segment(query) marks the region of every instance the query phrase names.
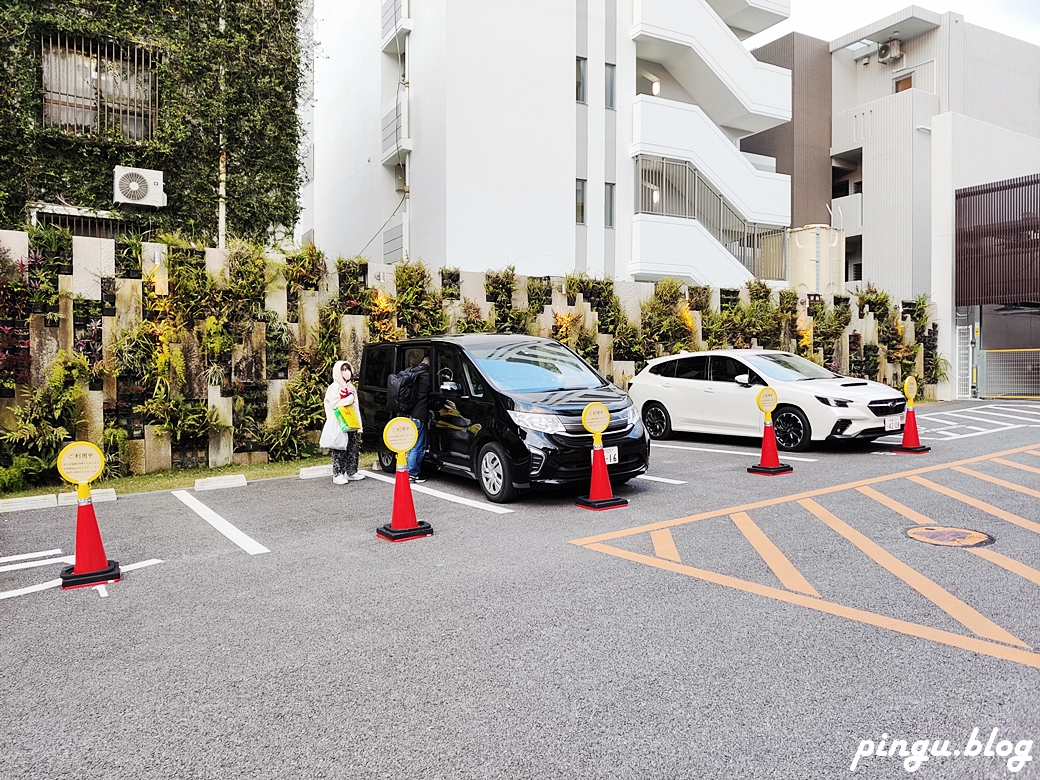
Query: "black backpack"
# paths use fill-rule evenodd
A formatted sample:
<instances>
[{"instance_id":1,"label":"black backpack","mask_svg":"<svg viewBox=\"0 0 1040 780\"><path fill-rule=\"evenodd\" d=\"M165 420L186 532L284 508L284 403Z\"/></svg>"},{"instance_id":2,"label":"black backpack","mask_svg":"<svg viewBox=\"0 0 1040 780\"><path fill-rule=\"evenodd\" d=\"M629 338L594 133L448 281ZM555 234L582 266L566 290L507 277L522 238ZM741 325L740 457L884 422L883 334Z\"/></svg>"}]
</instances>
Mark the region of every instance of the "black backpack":
<instances>
[{"instance_id":1,"label":"black backpack","mask_svg":"<svg viewBox=\"0 0 1040 780\"><path fill-rule=\"evenodd\" d=\"M387 406L392 413L399 414L405 414L411 411L418 400L418 378L424 369L421 364L390 375L387 381Z\"/></svg>"}]
</instances>

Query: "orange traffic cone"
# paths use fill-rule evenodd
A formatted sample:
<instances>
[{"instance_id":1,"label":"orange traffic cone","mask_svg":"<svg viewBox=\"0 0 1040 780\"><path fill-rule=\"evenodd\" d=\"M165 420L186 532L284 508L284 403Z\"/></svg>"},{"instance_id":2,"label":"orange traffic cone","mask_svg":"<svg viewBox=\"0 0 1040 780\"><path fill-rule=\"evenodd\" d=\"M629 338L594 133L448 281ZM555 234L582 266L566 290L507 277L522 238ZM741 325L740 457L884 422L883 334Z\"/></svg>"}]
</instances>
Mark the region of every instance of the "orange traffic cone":
<instances>
[{"instance_id":1,"label":"orange traffic cone","mask_svg":"<svg viewBox=\"0 0 1040 780\"><path fill-rule=\"evenodd\" d=\"M425 521L418 521L413 502L407 466L402 462L403 458L399 457L395 477L395 488L391 522L378 527L376 531L378 537L393 542L400 542L433 534L433 527Z\"/></svg>"},{"instance_id":2,"label":"orange traffic cone","mask_svg":"<svg viewBox=\"0 0 1040 780\"><path fill-rule=\"evenodd\" d=\"M624 507L628 505L627 499L613 497L609 476L602 444L598 443L594 445L592 457L592 470L590 492L587 497L580 497L576 499L576 506L587 509L600 511L610 509Z\"/></svg>"},{"instance_id":3,"label":"orange traffic cone","mask_svg":"<svg viewBox=\"0 0 1040 780\"><path fill-rule=\"evenodd\" d=\"M794 472L790 465L780 463L778 455L774 430L772 422L768 415L764 425L761 457L759 464L747 468L748 473L772 476Z\"/></svg>"},{"instance_id":4,"label":"orange traffic cone","mask_svg":"<svg viewBox=\"0 0 1040 780\"><path fill-rule=\"evenodd\" d=\"M90 495L89 485L81 484L77 492L78 496L77 521L74 565L62 569L60 573L62 590L119 582L122 577L118 562L108 560L104 549Z\"/></svg>"},{"instance_id":5,"label":"orange traffic cone","mask_svg":"<svg viewBox=\"0 0 1040 780\"><path fill-rule=\"evenodd\" d=\"M929 452L931 448L926 446L922 446L920 442L916 421L915 411L912 405L908 405L901 444L891 450L894 452L908 454L921 454Z\"/></svg>"}]
</instances>

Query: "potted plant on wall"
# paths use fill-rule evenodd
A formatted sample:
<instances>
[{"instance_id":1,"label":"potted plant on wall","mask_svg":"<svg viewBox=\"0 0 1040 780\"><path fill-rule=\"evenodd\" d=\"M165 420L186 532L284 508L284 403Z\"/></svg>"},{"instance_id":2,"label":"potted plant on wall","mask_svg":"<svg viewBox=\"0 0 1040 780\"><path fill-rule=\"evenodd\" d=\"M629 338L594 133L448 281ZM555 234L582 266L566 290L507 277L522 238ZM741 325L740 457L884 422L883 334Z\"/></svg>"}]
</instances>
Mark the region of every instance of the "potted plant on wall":
<instances>
[{"instance_id":1,"label":"potted plant on wall","mask_svg":"<svg viewBox=\"0 0 1040 780\"><path fill-rule=\"evenodd\" d=\"M120 278L135 279L141 279L141 268L143 249L143 240L141 236L133 233L121 235L116 245L116 276Z\"/></svg>"}]
</instances>

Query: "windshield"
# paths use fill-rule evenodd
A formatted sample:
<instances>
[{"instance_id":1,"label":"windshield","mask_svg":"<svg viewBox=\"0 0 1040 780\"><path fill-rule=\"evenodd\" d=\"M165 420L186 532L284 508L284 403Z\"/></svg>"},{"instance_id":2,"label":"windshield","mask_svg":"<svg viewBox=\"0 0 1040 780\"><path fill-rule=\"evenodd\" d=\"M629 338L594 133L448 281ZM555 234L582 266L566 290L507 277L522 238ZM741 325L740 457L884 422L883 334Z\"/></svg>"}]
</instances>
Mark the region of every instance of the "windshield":
<instances>
[{"instance_id":1,"label":"windshield","mask_svg":"<svg viewBox=\"0 0 1040 780\"><path fill-rule=\"evenodd\" d=\"M520 393L533 393L566 390L581 390L604 386L604 382L584 361L561 344L554 342L513 342L472 348L467 350L487 379L501 391Z\"/></svg>"},{"instance_id":2,"label":"windshield","mask_svg":"<svg viewBox=\"0 0 1040 780\"><path fill-rule=\"evenodd\" d=\"M839 376L815 363L796 355L788 353L772 353L774 354L742 355L744 359L766 376L772 379L787 381L833 378Z\"/></svg>"}]
</instances>

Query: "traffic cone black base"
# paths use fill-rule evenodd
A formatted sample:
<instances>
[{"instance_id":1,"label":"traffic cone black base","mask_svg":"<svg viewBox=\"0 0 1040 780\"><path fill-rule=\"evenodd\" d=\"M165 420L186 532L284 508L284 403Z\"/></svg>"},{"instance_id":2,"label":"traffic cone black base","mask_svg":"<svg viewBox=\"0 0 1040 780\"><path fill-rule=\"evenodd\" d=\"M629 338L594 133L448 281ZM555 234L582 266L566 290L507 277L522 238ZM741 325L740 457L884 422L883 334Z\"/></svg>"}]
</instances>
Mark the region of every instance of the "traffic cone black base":
<instances>
[{"instance_id":1,"label":"traffic cone black base","mask_svg":"<svg viewBox=\"0 0 1040 780\"><path fill-rule=\"evenodd\" d=\"M103 584L108 584L121 581L121 574L119 563L108 559L108 567L97 571L75 574L73 565L63 568L60 573L61 583L61 589L66 590Z\"/></svg>"},{"instance_id":2,"label":"traffic cone black base","mask_svg":"<svg viewBox=\"0 0 1040 780\"><path fill-rule=\"evenodd\" d=\"M747 467L747 473L754 474L772 476L790 473L793 473L793 467L787 464L780 464L774 467L760 465L756 465L751 467Z\"/></svg>"},{"instance_id":3,"label":"traffic cone black base","mask_svg":"<svg viewBox=\"0 0 1040 780\"><path fill-rule=\"evenodd\" d=\"M416 527L400 529L396 529L392 528L391 524L385 524L377 528L376 533L378 537L391 542L401 542L432 535L434 532L432 527L428 522L422 521L417 521Z\"/></svg>"},{"instance_id":4,"label":"traffic cone black base","mask_svg":"<svg viewBox=\"0 0 1040 780\"><path fill-rule=\"evenodd\" d=\"M576 499L576 506L586 509L596 511L603 511L616 508L620 508L628 506L628 500L623 498L616 497L600 499L591 499L588 497L580 497Z\"/></svg>"},{"instance_id":5,"label":"traffic cone black base","mask_svg":"<svg viewBox=\"0 0 1040 780\"><path fill-rule=\"evenodd\" d=\"M892 449L893 452L907 454L923 454L931 451L931 448L926 446L907 447L901 446L897 446Z\"/></svg>"}]
</instances>

